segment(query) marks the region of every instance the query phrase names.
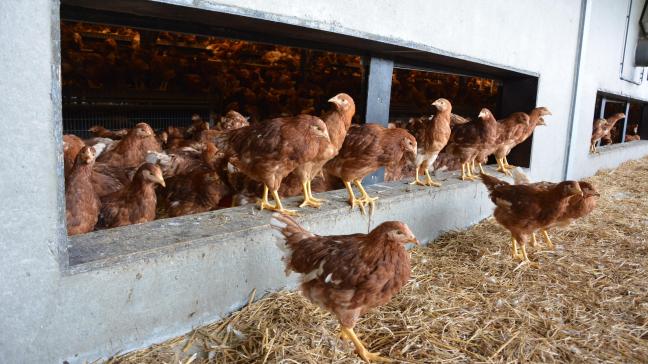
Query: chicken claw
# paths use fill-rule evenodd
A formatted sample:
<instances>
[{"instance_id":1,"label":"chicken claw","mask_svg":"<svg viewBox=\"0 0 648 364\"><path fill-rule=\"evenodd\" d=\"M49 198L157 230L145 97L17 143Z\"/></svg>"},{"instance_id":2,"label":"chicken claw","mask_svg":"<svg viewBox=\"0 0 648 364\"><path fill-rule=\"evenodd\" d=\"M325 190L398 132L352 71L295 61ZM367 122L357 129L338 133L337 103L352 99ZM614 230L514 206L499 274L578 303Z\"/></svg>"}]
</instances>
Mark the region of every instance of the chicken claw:
<instances>
[{"instance_id":1,"label":"chicken claw","mask_svg":"<svg viewBox=\"0 0 648 364\"><path fill-rule=\"evenodd\" d=\"M364 201L355 197L353 190L351 186L350 182L344 181L344 184L349 194L349 199L348 201L350 205L351 203L351 207L352 211L353 209L356 205L360 208L362 214L365 215L366 213L365 207L364 205Z\"/></svg>"},{"instance_id":2,"label":"chicken claw","mask_svg":"<svg viewBox=\"0 0 648 364\"><path fill-rule=\"evenodd\" d=\"M515 169L516 167L509 164L507 160L507 159L506 155L503 159L503 162L504 168L509 169Z\"/></svg>"},{"instance_id":3,"label":"chicken claw","mask_svg":"<svg viewBox=\"0 0 648 364\"><path fill-rule=\"evenodd\" d=\"M417 167L416 172L416 176L414 181L409 184L412 185L416 185L423 186L427 186L425 182L421 181L419 178L419 171Z\"/></svg>"},{"instance_id":4,"label":"chicken claw","mask_svg":"<svg viewBox=\"0 0 648 364\"><path fill-rule=\"evenodd\" d=\"M310 206L316 208L320 208L322 203L313 198L310 193L309 183L310 182L306 181L302 183L302 184L304 195L304 201L298 207L302 208L306 206Z\"/></svg>"},{"instance_id":5,"label":"chicken claw","mask_svg":"<svg viewBox=\"0 0 648 364\"><path fill-rule=\"evenodd\" d=\"M382 357L376 353L372 353L367 350L363 344L357 337L352 328L342 327L340 337L351 340L355 344L357 354L367 363L376 362L392 362L393 360L386 358Z\"/></svg>"},{"instance_id":6,"label":"chicken claw","mask_svg":"<svg viewBox=\"0 0 648 364\"><path fill-rule=\"evenodd\" d=\"M360 191L362 196L359 200L363 203L370 206L370 213L374 213L373 212L375 208L375 201L379 199L378 197L370 197L362 185L360 180L355 180L354 182Z\"/></svg>"},{"instance_id":7,"label":"chicken claw","mask_svg":"<svg viewBox=\"0 0 648 364\"><path fill-rule=\"evenodd\" d=\"M308 181L308 192L311 200L317 203L323 203L328 201L325 199L323 199L315 198L312 193L311 181Z\"/></svg>"},{"instance_id":8,"label":"chicken claw","mask_svg":"<svg viewBox=\"0 0 648 364\"><path fill-rule=\"evenodd\" d=\"M268 195L269 189L265 184L264 187L264 191L262 199L258 203L260 210L267 209L278 212L288 215L297 215L297 211L285 209L282 205L277 191L272 191L272 195L275 201L275 205L270 204L268 200Z\"/></svg>"},{"instance_id":9,"label":"chicken claw","mask_svg":"<svg viewBox=\"0 0 648 364\"><path fill-rule=\"evenodd\" d=\"M429 170L427 170L425 171L426 179L426 185L428 186L441 187L442 184L439 182L434 181L430 175Z\"/></svg>"},{"instance_id":10,"label":"chicken claw","mask_svg":"<svg viewBox=\"0 0 648 364\"><path fill-rule=\"evenodd\" d=\"M477 178L474 174L473 176L471 169L472 169L470 162L465 162L467 163L462 164L462 172L461 179L465 181L465 180L469 180L471 181L476 179Z\"/></svg>"}]
</instances>

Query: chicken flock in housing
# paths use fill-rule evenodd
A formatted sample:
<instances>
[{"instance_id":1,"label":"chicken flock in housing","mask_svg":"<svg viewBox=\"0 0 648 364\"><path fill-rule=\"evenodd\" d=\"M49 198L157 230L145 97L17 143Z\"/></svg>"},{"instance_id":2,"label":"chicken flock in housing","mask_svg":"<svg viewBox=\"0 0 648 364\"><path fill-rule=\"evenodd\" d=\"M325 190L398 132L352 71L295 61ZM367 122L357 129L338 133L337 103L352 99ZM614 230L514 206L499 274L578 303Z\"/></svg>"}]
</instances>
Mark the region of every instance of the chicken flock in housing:
<instances>
[{"instance_id":1,"label":"chicken flock in housing","mask_svg":"<svg viewBox=\"0 0 648 364\"><path fill-rule=\"evenodd\" d=\"M320 236L307 231L291 216L297 213L284 207L282 197L303 195L302 208L319 208L326 202L312 193L346 187L352 210L357 206L364 215L368 206L373 211L377 198L369 195L362 185L362 179L383 166L390 180L410 178L422 188L442 186L430 173L441 169L460 170L463 181L482 180L495 206L494 218L511 233L511 256L528 264L526 244L536 245L535 232L540 232L549 248L554 248L547 230L567 224L592 212L600 195L590 183L576 181L531 183L521 172L508 164L507 157L513 148L526 140L551 112L545 107L514 113L498 121L487 107L482 109L474 120L452 113L452 99L440 98L430 103L436 110L435 114L392 123L387 128L374 124L352 125L357 105L349 94L341 93L328 99L330 109L319 116L304 113L251 122L237 111L231 110L213 127L195 114L189 127L169 126L156 132L144 121L129 129L109 130L99 124L90 128L93 137L84 140L74 135L64 135L64 166L67 228L70 235L154 220L158 215L171 217L197 213L258 201L259 209L275 211L271 220L278 246L283 252L286 271L301 274L301 291L310 301L335 315L341 326L341 338L352 342L359 356L367 362L386 360L376 353L371 353L356 335L354 328L360 317L370 309L387 303L408 281L411 271L406 245L420 243L406 224L398 221L385 221L367 234ZM591 144L608 135L614 123L624 116L615 115L612 119L596 122ZM512 184L487 174L483 166L493 154L500 172L515 179ZM173 75L162 72L160 88L166 88Z\"/></svg>"}]
</instances>

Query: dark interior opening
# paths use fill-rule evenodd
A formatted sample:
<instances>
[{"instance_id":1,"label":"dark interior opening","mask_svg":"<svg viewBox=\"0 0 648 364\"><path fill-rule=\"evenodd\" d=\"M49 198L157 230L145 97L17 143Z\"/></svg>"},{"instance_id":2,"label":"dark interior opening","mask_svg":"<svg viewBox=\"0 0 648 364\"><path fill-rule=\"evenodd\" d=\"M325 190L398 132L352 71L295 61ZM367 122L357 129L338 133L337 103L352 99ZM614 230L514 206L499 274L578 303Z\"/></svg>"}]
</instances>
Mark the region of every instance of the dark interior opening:
<instances>
[{"instance_id":1,"label":"dark interior opening","mask_svg":"<svg viewBox=\"0 0 648 364\"><path fill-rule=\"evenodd\" d=\"M63 89L63 112L64 132L86 137L89 127L99 124L109 129L128 128L141 121L146 121L156 130L170 125L185 126L190 124L192 114L197 113L205 120L215 121L229 110L235 110L255 121L274 117L304 113L318 115L328 108L327 99L340 92L347 92L357 101L359 110L363 109L363 86L366 72L362 56L254 42L147 29L78 22L63 21L61 25Z\"/></svg>"}]
</instances>

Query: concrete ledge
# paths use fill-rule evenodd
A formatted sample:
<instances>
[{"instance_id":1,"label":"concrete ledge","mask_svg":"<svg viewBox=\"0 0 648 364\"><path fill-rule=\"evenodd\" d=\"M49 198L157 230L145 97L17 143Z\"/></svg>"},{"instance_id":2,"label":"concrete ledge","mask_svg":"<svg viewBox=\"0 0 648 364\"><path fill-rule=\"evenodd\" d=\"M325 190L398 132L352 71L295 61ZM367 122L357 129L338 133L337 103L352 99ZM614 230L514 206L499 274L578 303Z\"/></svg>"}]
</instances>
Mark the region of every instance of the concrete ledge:
<instances>
[{"instance_id":1,"label":"concrete ledge","mask_svg":"<svg viewBox=\"0 0 648 364\"><path fill-rule=\"evenodd\" d=\"M584 164L579 166L570 174L569 179L578 179L588 177L594 175L598 170L605 169L616 168L622 163L629 160L638 159L648 155L648 140L639 140L631 142L615 144L602 147L599 148L599 153L593 154L589 154L584 159Z\"/></svg>"},{"instance_id":2,"label":"concrete ledge","mask_svg":"<svg viewBox=\"0 0 648 364\"><path fill-rule=\"evenodd\" d=\"M105 358L118 352L132 350L182 334L197 326L215 321L244 305L253 289L257 289L257 296L286 287L295 287L296 277L285 277L279 251L274 244L268 224L271 214L257 211L253 205L97 232L70 238L70 273L60 278L56 313L47 323L49 330L58 329L61 335L44 337L47 347L61 349L48 361L67 360L72 363ZM492 205L481 182L461 182L454 173L439 175L440 180L445 180L442 188L411 186L402 181L373 185L368 188L369 194L379 196L376 210L370 218L348 208L346 190L332 191L322 195L330 201L321 210L309 209L301 210L300 222L312 232L322 234L339 234L363 232L386 220L401 220L406 222L421 241L428 242L447 230L465 228L492 214ZM288 205L295 206L301 198L289 199Z\"/></svg>"}]
</instances>

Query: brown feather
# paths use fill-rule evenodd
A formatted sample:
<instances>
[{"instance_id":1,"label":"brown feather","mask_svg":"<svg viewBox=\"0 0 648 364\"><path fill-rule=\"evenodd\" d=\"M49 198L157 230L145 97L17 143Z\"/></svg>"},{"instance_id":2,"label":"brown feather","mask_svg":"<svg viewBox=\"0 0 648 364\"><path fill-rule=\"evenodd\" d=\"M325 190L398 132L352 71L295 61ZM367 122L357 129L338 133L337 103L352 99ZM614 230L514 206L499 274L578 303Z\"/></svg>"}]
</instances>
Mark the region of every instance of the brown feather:
<instances>
[{"instance_id":1,"label":"brown feather","mask_svg":"<svg viewBox=\"0 0 648 364\"><path fill-rule=\"evenodd\" d=\"M92 173L95 156L95 152L93 147L83 147L78 154L72 170L66 182L65 188L66 208L66 222L69 236L93 231L98 219L100 204L99 198L95 192L91 180Z\"/></svg>"}]
</instances>

